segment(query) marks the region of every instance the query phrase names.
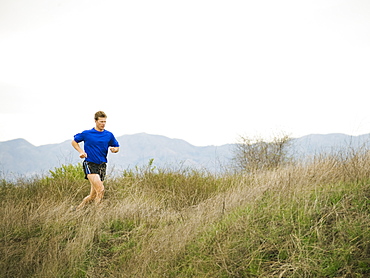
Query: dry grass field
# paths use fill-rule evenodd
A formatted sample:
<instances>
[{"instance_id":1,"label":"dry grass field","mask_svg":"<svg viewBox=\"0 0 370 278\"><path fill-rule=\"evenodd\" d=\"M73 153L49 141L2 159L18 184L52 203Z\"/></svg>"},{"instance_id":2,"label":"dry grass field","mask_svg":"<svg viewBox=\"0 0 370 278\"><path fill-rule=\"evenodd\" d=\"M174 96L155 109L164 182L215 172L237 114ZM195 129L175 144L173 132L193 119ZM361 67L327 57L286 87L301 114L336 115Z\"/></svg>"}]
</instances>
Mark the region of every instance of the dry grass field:
<instances>
[{"instance_id":1,"label":"dry grass field","mask_svg":"<svg viewBox=\"0 0 370 278\"><path fill-rule=\"evenodd\" d=\"M215 176L206 172L189 169L155 169L150 164L145 168L124 172L120 177L107 179L104 202L98 206L92 204L78 211L72 210L89 191L89 185L77 166L68 165L52 171L51 176L31 179L20 179L15 182L0 181L0 277L370 277L370 156L366 151L350 152L344 154L316 157L305 163L292 163L283 167L249 173L231 173Z\"/></svg>"}]
</instances>

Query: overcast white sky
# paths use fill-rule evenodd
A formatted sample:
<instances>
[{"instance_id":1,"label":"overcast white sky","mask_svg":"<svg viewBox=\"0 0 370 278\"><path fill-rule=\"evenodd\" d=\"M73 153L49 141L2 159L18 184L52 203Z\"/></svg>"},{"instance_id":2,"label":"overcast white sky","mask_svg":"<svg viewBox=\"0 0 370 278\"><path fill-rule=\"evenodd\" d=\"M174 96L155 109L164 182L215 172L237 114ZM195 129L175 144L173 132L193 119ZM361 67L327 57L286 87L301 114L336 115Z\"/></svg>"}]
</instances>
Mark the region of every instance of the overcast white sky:
<instances>
[{"instance_id":1,"label":"overcast white sky","mask_svg":"<svg viewBox=\"0 0 370 278\"><path fill-rule=\"evenodd\" d=\"M259 1L245 0L128 1L116 0L0 0L0 142L21 137L36 145L64 142L77 133L94 126L93 114L101 109L108 114L107 128L117 136L142 132L183 139L194 145L218 145L235 142L239 135L259 135L266 137L282 131L296 137L314 133L343 133L355 135L370 133L370 1L366 0L264 0Z\"/></svg>"}]
</instances>

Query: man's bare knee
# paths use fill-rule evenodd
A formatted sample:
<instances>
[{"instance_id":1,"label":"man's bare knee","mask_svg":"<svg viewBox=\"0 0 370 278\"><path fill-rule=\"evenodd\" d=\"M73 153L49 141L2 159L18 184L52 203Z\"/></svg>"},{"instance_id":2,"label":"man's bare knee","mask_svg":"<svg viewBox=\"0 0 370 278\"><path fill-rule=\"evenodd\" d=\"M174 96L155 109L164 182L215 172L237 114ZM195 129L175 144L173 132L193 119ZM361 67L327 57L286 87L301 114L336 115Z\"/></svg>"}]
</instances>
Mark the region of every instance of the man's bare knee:
<instances>
[{"instance_id":1,"label":"man's bare knee","mask_svg":"<svg viewBox=\"0 0 370 278\"><path fill-rule=\"evenodd\" d=\"M103 195L105 191L105 190L104 186L100 187L96 190L96 195Z\"/></svg>"}]
</instances>

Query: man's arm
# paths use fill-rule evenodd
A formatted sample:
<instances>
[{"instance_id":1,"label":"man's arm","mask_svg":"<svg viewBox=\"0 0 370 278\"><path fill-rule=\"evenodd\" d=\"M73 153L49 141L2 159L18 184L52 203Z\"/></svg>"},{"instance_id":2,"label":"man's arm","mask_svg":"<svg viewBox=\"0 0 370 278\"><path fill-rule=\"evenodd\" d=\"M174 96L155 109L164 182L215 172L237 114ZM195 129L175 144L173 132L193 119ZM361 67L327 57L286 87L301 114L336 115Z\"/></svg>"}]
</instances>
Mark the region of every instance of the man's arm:
<instances>
[{"instance_id":1,"label":"man's arm","mask_svg":"<svg viewBox=\"0 0 370 278\"><path fill-rule=\"evenodd\" d=\"M80 147L78 143L74 140L73 139L71 143L74 148L79 152L80 156L80 158L86 158L87 156L87 155Z\"/></svg>"}]
</instances>

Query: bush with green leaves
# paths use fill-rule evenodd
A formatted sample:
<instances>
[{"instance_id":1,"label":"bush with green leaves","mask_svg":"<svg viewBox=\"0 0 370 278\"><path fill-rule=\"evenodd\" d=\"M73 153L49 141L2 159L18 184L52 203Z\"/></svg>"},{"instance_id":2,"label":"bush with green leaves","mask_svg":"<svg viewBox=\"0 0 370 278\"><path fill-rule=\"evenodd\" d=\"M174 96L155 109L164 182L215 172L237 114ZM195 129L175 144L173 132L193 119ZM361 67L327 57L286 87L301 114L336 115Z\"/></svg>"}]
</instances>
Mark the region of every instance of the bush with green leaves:
<instances>
[{"instance_id":1,"label":"bush with green leaves","mask_svg":"<svg viewBox=\"0 0 370 278\"><path fill-rule=\"evenodd\" d=\"M54 179L74 179L81 180L85 177L84 173L82 169L82 163L78 163L77 165L70 164L68 165L64 165L64 164L60 167L55 167L54 170L49 170L50 176Z\"/></svg>"}]
</instances>

